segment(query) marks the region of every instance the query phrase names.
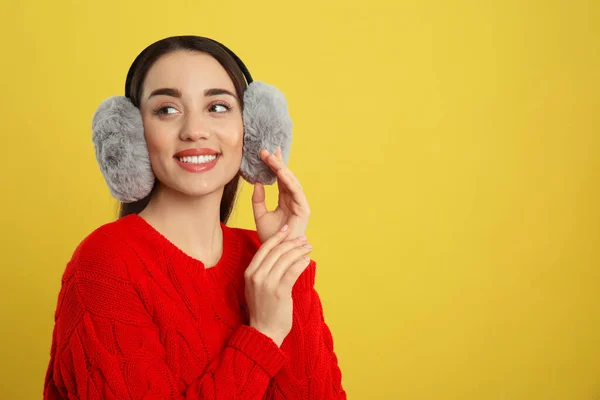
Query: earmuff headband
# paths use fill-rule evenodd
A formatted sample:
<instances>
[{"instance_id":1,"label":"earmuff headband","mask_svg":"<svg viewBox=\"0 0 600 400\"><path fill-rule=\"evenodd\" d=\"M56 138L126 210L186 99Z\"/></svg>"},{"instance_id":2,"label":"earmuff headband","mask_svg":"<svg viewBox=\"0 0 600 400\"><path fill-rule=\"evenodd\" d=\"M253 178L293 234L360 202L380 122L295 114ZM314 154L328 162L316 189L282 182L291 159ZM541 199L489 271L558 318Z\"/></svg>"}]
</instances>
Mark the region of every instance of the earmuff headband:
<instances>
[{"instance_id":1,"label":"earmuff headband","mask_svg":"<svg viewBox=\"0 0 600 400\"><path fill-rule=\"evenodd\" d=\"M246 66L243 62L233 51L223 44L213 39L207 38L203 38L216 44L228 53L234 60L241 70L246 80L247 86L254 81L251 74ZM133 77L133 72L135 69L135 67L139 61L146 52L148 48L154 44L152 44L140 52L131 65L128 71L126 80L125 85L125 95L127 98L131 98L130 88Z\"/></svg>"}]
</instances>

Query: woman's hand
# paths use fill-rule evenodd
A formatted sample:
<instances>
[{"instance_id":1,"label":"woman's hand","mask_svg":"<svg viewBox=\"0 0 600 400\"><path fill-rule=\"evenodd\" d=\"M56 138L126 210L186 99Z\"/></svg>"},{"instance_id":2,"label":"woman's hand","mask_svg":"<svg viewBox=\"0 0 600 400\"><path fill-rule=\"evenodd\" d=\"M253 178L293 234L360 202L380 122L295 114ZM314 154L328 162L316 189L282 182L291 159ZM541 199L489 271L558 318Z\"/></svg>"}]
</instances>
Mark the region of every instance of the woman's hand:
<instances>
[{"instance_id":1,"label":"woman's hand","mask_svg":"<svg viewBox=\"0 0 600 400\"><path fill-rule=\"evenodd\" d=\"M260 158L276 173L279 193L277 208L272 211L268 211L265 200L265 190L263 184L255 183L252 199L254 215L257 232L261 242L263 243L272 236L287 223L290 231L288 235L289 239L297 238L305 235L310 214L310 209L302 188L298 180L290 170L284 164L280 149L273 155L266 150L261 150Z\"/></svg>"},{"instance_id":2,"label":"woman's hand","mask_svg":"<svg viewBox=\"0 0 600 400\"><path fill-rule=\"evenodd\" d=\"M293 307L292 288L299 277L309 264L309 260L307 256L311 249L304 237L288 240L289 232L287 225L261 245L245 272L245 295L249 310L250 325L271 338L279 347L291 330L292 326Z\"/></svg>"}]
</instances>

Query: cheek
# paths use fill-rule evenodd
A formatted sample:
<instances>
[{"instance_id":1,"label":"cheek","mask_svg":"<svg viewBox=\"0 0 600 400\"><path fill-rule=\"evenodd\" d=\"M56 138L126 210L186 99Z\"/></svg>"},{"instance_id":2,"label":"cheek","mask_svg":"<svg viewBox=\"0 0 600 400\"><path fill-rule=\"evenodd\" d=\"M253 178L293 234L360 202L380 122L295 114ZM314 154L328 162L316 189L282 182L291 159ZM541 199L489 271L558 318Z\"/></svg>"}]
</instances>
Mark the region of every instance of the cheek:
<instances>
[{"instance_id":1,"label":"cheek","mask_svg":"<svg viewBox=\"0 0 600 400\"><path fill-rule=\"evenodd\" d=\"M243 124L237 124L231 128L223 131L228 133L222 134L220 139L222 146L226 147L231 151L239 151L241 152L243 144Z\"/></svg>"},{"instance_id":2,"label":"cheek","mask_svg":"<svg viewBox=\"0 0 600 400\"><path fill-rule=\"evenodd\" d=\"M169 144L167 139L169 135L165 135L164 132L160 133L158 128L151 123L144 121L144 134L149 153L150 159L157 159L169 148Z\"/></svg>"}]
</instances>

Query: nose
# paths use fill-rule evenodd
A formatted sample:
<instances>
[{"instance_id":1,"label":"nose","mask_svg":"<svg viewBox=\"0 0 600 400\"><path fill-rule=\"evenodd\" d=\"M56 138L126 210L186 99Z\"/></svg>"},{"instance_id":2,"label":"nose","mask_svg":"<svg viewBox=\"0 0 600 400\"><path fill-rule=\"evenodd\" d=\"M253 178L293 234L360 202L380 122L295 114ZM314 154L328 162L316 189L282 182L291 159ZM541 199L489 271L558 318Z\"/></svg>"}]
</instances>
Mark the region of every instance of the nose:
<instances>
[{"instance_id":1,"label":"nose","mask_svg":"<svg viewBox=\"0 0 600 400\"><path fill-rule=\"evenodd\" d=\"M208 139L210 136L210 124L208 120L208 116L204 115L200 112L190 112L186 114L180 135L181 140L188 140L197 141L201 139Z\"/></svg>"}]
</instances>

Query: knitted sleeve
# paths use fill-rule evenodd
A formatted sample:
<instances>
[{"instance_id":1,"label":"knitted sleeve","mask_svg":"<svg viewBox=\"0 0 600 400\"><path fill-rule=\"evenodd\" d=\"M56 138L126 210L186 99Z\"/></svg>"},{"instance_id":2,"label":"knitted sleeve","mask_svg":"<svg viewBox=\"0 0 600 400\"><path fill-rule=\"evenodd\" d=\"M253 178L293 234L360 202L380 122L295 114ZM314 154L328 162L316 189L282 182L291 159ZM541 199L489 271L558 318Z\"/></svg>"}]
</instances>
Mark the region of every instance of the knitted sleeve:
<instances>
[{"instance_id":1,"label":"knitted sleeve","mask_svg":"<svg viewBox=\"0 0 600 400\"><path fill-rule=\"evenodd\" d=\"M118 260L105 255L102 263L91 260L72 260L65 271L56 311L50 362L47 370L44 391L44 399L245 399L260 399L265 395L270 379L282 368L284 356L280 348L269 338L251 327L243 325L234 332L221 354L211 360L198 360L192 367L176 361L178 357L191 355L185 341L172 334L166 335L163 329L155 324L140 293L122 271L126 270L126 265L118 265ZM108 274L105 265L108 260L117 264Z\"/></svg>"},{"instance_id":2,"label":"knitted sleeve","mask_svg":"<svg viewBox=\"0 0 600 400\"><path fill-rule=\"evenodd\" d=\"M337 400L346 399L346 393L342 386L342 377L334 347L331 331L325 321L322 304L314 286L316 263L312 260L310 265L297 282L292 292L294 304L293 325L292 329L282 344L281 348L286 357L286 362L283 368L272 380L264 400L283 400L318 399Z\"/></svg>"}]
</instances>

